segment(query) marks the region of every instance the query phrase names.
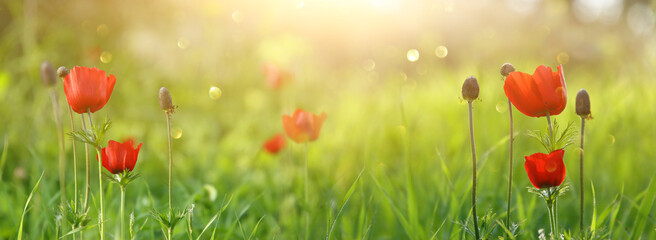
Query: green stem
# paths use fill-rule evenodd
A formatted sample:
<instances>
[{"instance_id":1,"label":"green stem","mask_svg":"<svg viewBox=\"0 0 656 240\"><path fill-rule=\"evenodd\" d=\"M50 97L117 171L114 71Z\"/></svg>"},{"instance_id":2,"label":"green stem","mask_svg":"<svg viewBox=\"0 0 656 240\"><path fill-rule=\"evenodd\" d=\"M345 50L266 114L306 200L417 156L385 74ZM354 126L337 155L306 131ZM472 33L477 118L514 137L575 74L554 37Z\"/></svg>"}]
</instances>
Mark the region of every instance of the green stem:
<instances>
[{"instance_id":1,"label":"green stem","mask_svg":"<svg viewBox=\"0 0 656 240\"><path fill-rule=\"evenodd\" d=\"M88 205L88 201L90 192L90 171L89 164L90 166L89 153L89 144L85 142L85 191L85 195L83 205L83 210L86 211ZM85 131L86 133L88 130L86 124L86 119L85 121L84 115L81 115L82 119L82 124Z\"/></svg>"},{"instance_id":2,"label":"green stem","mask_svg":"<svg viewBox=\"0 0 656 240\"><path fill-rule=\"evenodd\" d=\"M556 149L553 149L555 143L553 141L554 139L553 128L550 115L548 111L546 114L546 117L548 125L548 129L550 136L549 140L550 146L550 151L554 151Z\"/></svg>"},{"instance_id":3,"label":"green stem","mask_svg":"<svg viewBox=\"0 0 656 240\"><path fill-rule=\"evenodd\" d=\"M169 159L168 184L168 189L169 195L168 199L169 205L169 212L172 213L172 208L173 210L172 203L172 146L171 125L171 117L169 113L166 113L168 138Z\"/></svg>"},{"instance_id":4,"label":"green stem","mask_svg":"<svg viewBox=\"0 0 656 240\"><path fill-rule=\"evenodd\" d=\"M510 220L511 202L512 190L513 168L513 156L514 134L513 117L512 113L513 109L511 101L508 99L509 112L510 134L510 141L509 146L510 144L509 153L509 176L508 185L507 206L506 227L510 228Z\"/></svg>"},{"instance_id":5,"label":"green stem","mask_svg":"<svg viewBox=\"0 0 656 240\"><path fill-rule=\"evenodd\" d=\"M98 161L98 168L99 190L99 201L100 205L99 222L100 239L103 240L104 238L104 203L103 194L102 171L102 159L101 150L100 146L96 146L96 150ZM93 122L91 114L90 109L88 109L88 116L90 124L92 129L96 129L93 126Z\"/></svg>"},{"instance_id":6,"label":"green stem","mask_svg":"<svg viewBox=\"0 0 656 240\"><path fill-rule=\"evenodd\" d=\"M74 162L73 172L74 174L74 209L73 209L77 214L78 200L78 184L77 163L76 144L76 140L72 139L73 158ZM71 123L71 129L75 130L74 117L73 112L71 107L69 105L69 111ZM74 236L75 238L75 233Z\"/></svg>"},{"instance_id":7,"label":"green stem","mask_svg":"<svg viewBox=\"0 0 656 240\"><path fill-rule=\"evenodd\" d=\"M582 233L584 226L583 220L584 216L584 136L585 122L585 118L581 116L581 130L580 163L580 217L580 230Z\"/></svg>"},{"instance_id":8,"label":"green stem","mask_svg":"<svg viewBox=\"0 0 656 240\"><path fill-rule=\"evenodd\" d=\"M308 165L308 147L306 142L304 145L303 143L304 153L304 201L305 205L304 210L305 226L304 230L305 235L305 239L309 239L309 227L310 223L309 204L309 187L308 180L309 182Z\"/></svg>"},{"instance_id":9,"label":"green stem","mask_svg":"<svg viewBox=\"0 0 656 240\"><path fill-rule=\"evenodd\" d=\"M120 234L120 239L124 239L125 233L125 190L126 190L124 186L122 186L120 187L121 193L120 212L120 224L121 230Z\"/></svg>"},{"instance_id":10,"label":"green stem","mask_svg":"<svg viewBox=\"0 0 656 240\"><path fill-rule=\"evenodd\" d=\"M549 219L550 227L550 239L554 239L552 238L555 237L555 221L553 209L553 204L550 200L546 199L545 200L547 206Z\"/></svg>"},{"instance_id":11,"label":"green stem","mask_svg":"<svg viewBox=\"0 0 656 240\"><path fill-rule=\"evenodd\" d=\"M473 122L473 110L472 101L468 101L469 113L469 123L472 154L473 173L472 178L472 198L473 218L475 234L475 239L480 239L479 234L476 205L476 177L477 173L476 166L476 155L474 135Z\"/></svg>"},{"instance_id":12,"label":"green stem","mask_svg":"<svg viewBox=\"0 0 656 240\"><path fill-rule=\"evenodd\" d=\"M172 146L171 123L171 116L169 112L166 112L168 142L169 156L168 187L168 191L169 197L168 195L169 207L169 221L170 221L174 218L174 214L172 204ZM172 239L172 226L167 226L167 239L170 240Z\"/></svg>"},{"instance_id":13,"label":"green stem","mask_svg":"<svg viewBox=\"0 0 656 240\"><path fill-rule=\"evenodd\" d=\"M50 96L52 101L54 114L58 137L58 145L59 149L58 156L59 176L60 190L60 199L62 204L66 202L65 179L65 154L64 139L63 128L60 115L60 110L59 106L56 92L54 88L50 88Z\"/></svg>"}]
</instances>

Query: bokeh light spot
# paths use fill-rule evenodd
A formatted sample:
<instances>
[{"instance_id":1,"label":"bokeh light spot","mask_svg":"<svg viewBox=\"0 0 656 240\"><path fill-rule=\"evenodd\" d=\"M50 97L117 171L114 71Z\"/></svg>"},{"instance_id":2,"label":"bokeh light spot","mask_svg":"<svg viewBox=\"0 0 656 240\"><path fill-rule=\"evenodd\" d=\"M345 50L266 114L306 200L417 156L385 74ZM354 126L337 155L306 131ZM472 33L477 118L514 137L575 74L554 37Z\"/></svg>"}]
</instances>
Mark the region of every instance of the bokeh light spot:
<instances>
[{"instance_id":1,"label":"bokeh light spot","mask_svg":"<svg viewBox=\"0 0 656 240\"><path fill-rule=\"evenodd\" d=\"M111 62L113 57L112 53L111 53L107 51L103 51L100 56L100 61L104 63L109 63Z\"/></svg>"},{"instance_id":2,"label":"bokeh light spot","mask_svg":"<svg viewBox=\"0 0 656 240\"><path fill-rule=\"evenodd\" d=\"M435 51L435 55L439 58L445 58L448 54L448 49L444 46L438 46Z\"/></svg>"},{"instance_id":3,"label":"bokeh light spot","mask_svg":"<svg viewBox=\"0 0 656 240\"><path fill-rule=\"evenodd\" d=\"M178 127L173 127L171 130L171 134L173 139L179 139L181 138L183 133L181 129Z\"/></svg>"},{"instance_id":4,"label":"bokeh light spot","mask_svg":"<svg viewBox=\"0 0 656 240\"><path fill-rule=\"evenodd\" d=\"M235 10L232 14L232 20L236 23L240 23L244 20L244 16L242 12L238 10Z\"/></svg>"},{"instance_id":5,"label":"bokeh light spot","mask_svg":"<svg viewBox=\"0 0 656 240\"><path fill-rule=\"evenodd\" d=\"M375 68L375 61L371 59L368 59L363 62L362 66L365 71L373 71Z\"/></svg>"},{"instance_id":6,"label":"bokeh light spot","mask_svg":"<svg viewBox=\"0 0 656 240\"><path fill-rule=\"evenodd\" d=\"M222 90L220 88L213 86L209 89L209 97L214 100L219 99L222 95Z\"/></svg>"},{"instance_id":7,"label":"bokeh light spot","mask_svg":"<svg viewBox=\"0 0 656 240\"><path fill-rule=\"evenodd\" d=\"M411 62L416 62L419 58L419 51L416 49L411 49L409 50L408 50L406 55L407 59Z\"/></svg>"},{"instance_id":8,"label":"bokeh light spot","mask_svg":"<svg viewBox=\"0 0 656 240\"><path fill-rule=\"evenodd\" d=\"M502 113L506 112L508 109L508 103L504 101L499 101L496 105L495 107L497 112Z\"/></svg>"},{"instance_id":9,"label":"bokeh light spot","mask_svg":"<svg viewBox=\"0 0 656 240\"><path fill-rule=\"evenodd\" d=\"M183 37L180 37L177 42L177 46L181 49L185 49L188 48L189 44L189 40Z\"/></svg>"},{"instance_id":10,"label":"bokeh light spot","mask_svg":"<svg viewBox=\"0 0 656 240\"><path fill-rule=\"evenodd\" d=\"M297 9L299 9L303 8L305 4L304 1L299 1L297 5L296 6Z\"/></svg>"},{"instance_id":11,"label":"bokeh light spot","mask_svg":"<svg viewBox=\"0 0 656 240\"><path fill-rule=\"evenodd\" d=\"M96 29L98 36L102 36L103 37L109 35L109 29L107 25L105 24L100 24Z\"/></svg>"},{"instance_id":12,"label":"bokeh light spot","mask_svg":"<svg viewBox=\"0 0 656 240\"><path fill-rule=\"evenodd\" d=\"M607 143L607 145L610 146L614 144L615 142L616 141L614 136L612 135L608 135L607 140L608 138Z\"/></svg>"},{"instance_id":13,"label":"bokeh light spot","mask_svg":"<svg viewBox=\"0 0 656 240\"><path fill-rule=\"evenodd\" d=\"M566 52L562 52L557 55L557 60L559 64L566 64L568 63L570 58L568 54Z\"/></svg>"}]
</instances>

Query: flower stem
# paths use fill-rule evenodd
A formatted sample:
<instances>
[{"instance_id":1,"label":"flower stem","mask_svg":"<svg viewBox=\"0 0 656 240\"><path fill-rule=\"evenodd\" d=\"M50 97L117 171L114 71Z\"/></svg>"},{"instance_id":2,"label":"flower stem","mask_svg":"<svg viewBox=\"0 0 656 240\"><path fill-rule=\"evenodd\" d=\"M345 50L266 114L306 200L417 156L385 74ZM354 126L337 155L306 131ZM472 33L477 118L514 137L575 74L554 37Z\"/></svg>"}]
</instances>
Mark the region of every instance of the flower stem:
<instances>
[{"instance_id":1,"label":"flower stem","mask_svg":"<svg viewBox=\"0 0 656 240\"><path fill-rule=\"evenodd\" d=\"M166 113L167 125L168 143L169 155L169 159L168 184L169 198L168 196L169 207L169 211L172 212L172 160L172 145L171 124L171 117L169 113Z\"/></svg>"},{"instance_id":2,"label":"flower stem","mask_svg":"<svg viewBox=\"0 0 656 240\"><path fill-rule=\"evenodd\" d=\"M309 187L308 180L309 182L308 165L308 147L306 142L304 145L303 143L304 153L304 200L305 206L304 211L305 225L305 239L309 239L309 227L310 223L309 204Z\"/></svg>"},{"instance_id":3,"label":"flower stem","mask_svg":"<svg viewBox=\"0 0 656 240\"><path fill-rule=\"evenodd\" d=\"M58 137L58 145L59 149L58 156L59 176L60 190L60 197L61 203L66 202L65 179L65 153L63 128L60 115L60 110L59 106L56 92L54 88L50 88L50 96L52 101L54 114Z\"/></svg>"},{"instance_id":4,"label":"flower stem","mask_svg":"<svg viewBox=\"0 0 656 240\"><path fill-rule=\"evenodd\" d=\"M121 230L120 234L121 234L119 239L124 239L125 233L125 193L126 187L122 186L120 187L121 193L120 212L120 224Z\"/></svg>"},{"instance_id":5,"label":"flower stem","mask_svg":"<svg viewBox=\"0 0 656 240\"><path fill-rule=\"evenodd\" d=\"M585 118L581 116L581 130L580 163L580 189L581 187L580 194L580 231L583 231L584 225L583 221L584 215L584 160L583 162L584 156L584 136L585 122Z\"/></svg>"},{"instance_id":6,"label":"flower stem","mask_svg":"<svg viewBox=\"0 0 656 240\"><path fill-rule=\"evenodd\" d=\"M550 136L550 141L551 146L549 147L553 148L553 142L551 142L554 138L552 122L551 124L551 118L549 112L547 112L546 115L547 122L548 124L548 128ZM549 149L552 151L555 149Z\"/></svg>"},{"instance_id":7,"label":"flower stem","mask_svg":"<svg viewBox=\"0 0 656 240\"><path fill-rule=\"evenodd\" d=\"M170 221L174 218L174 214L172 204L172 146L171 123L171 114L168 112L166 112L167 126L168 144L169 154L169 158L168 187L169 197L168 195L169 207L169 221ZM172 239L172 227L174 226L167 226L167 239L170 240Z\"/></svg>"},{"instance_id":8,"label":"flower stem","mask_svg":"<svg viewBox=\"0 0 656 240\"><path fill-rule=\"evenodd\" d=\"M472 198L473 218L475 234L475 239L479 240L479 233L477 217L476 202L476 177L477 173L476 168L476 159L475 142L474 137L473 120L472 101L468 101L469 113L469 123L472 154L473 173L472 178Z\"/></svg>"},{"instance_id":9,"label":"flower stem","mask_svg":"<svg viewBox=\"0 0 656 240\"><path fill-rule=\"evenodd\" d=\"M73 172L74 174L74 206L73 210L77 213L78 201L78 184L77 163L76 144L76 140L72 139L73 158L74 162ZM71 123L71 129L75 130L74 117L73 112L71 107L69 105L69 111Z\"/></svg>"},{"instance_id":10,"label":"flower stem","mask_svg":"<svg viewBox=\"0 0 656 240\"><path fill-rule=\"evenodd\" d=\"M507 206L506 227L510 228L510 220L511 202L512 190L513 168L513 157L514 135L514 131L512 110L513 110L512 104L510 100L508 98L509 114L509 119L510 127L509 125L510 133L510 139L509 146L510 144L509 153L509 174L508 187Z\"/></svg>"},{"instance_id":11,"label":"flower stem","mask_svg":"<svg viewBox=\"0 0 656 240\"><path fill-rule=\"evenodd\" d=\"M99 190L99 201L100 205L99 222L100 240L104 239L104 217L103 219L104 211L103 189L102 176L102 159L100 146L96 146L96 150L98 161L98 168ZM93 122L91 114L90 109L88 109L88 116L90 124L92 129L94 129L93 124Z\"/></svg>"},{"instance_id":12,"label":"flower stem","mask_svg":"<svg viewBox=\"0 0 656 240\"><path fill-rule=\"evenodd\" d=\"M90 171L89 164L90 166L89 155L89 144L85 142L85 173L86 177L85 182L85 195L83 205L83 211L87 209L90 190ZM83 128L86 133L88 130L86 124L86 119L85 121L84 115L81 115Z\"/></svg>"}]
</instances>

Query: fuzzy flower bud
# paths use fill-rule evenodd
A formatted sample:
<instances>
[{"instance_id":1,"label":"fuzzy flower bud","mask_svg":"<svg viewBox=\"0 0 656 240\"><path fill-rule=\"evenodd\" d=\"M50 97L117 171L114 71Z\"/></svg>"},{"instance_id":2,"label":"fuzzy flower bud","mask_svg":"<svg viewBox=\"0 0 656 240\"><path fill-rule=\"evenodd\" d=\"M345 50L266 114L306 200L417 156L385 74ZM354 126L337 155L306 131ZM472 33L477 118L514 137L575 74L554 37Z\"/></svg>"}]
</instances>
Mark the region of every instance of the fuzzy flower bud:
<instances>
[{"instance_id":1,"label":"fuzzy flower bud","mask_svg":"<svg viewBox=\"0 0 656 240\"><path fill-rule=\"evenodd\" d=\"M505 77L507 77L510 73L515 71L515 69L513 65L509 63L504 63L501 68L500 71L501 75Z\"/></svg>"},{"instance_id":2,"label":"fuzzy flower bud","mask_svg":"<svg viewBox=\"0 0 656 240\"><path fill-rule=\"evenodd\" d=\"M40 67L40 72L42 81L44 85L49 87L54 85L56 82L56 78L54 68L51 63L47 62L49 61L43 61Z\"/></svg>"},{"instance_id":3,"label":"fuzzy flower bud","mask_svg":"<svg viewBox=\"0 0 656 240\"><path fill-rule=\"evenodd\" d=\"M465 81L462 87L462 98L470 102L478 98L479 92L479 86L477 80L474 76L469 76Z\"/></svg>"},{"instance_id":4,"label":"fuzzy flower bud","mask_svg":"<svg viewBox=\"0 0 656 240\"><path fill-rule=\"evenodd\" d=\"M581 89L577 94L576 99L576 112L580 117L590 119L591 112L590 109L590 102L589 95L585 89Z\"/></svg>"},{"instance_id":5,"label":"fuzzy flower bud","mask_svg":"<svg viewBox=\"0 0 656 240\"><path fill-rule=\"evenodd\" d=\"M167 88L163 87L161 87L159 91L159 102L160 108L166 112L170 112L174 110L174 107L172 103L172 99L169 92Z\"/></svg>"},{"instance_id":6,"label":"fuzzy flower bud","mask_svg":"<svg viewBox=\"0 0 656 240\"><path fill-rule=\"evenodd\" d=\"M70 73L68 69L66 67L62 66L60 67L59 67L57 71L57 75L61 78L63 78L69 74Z\"/></svg>"}]
</instances>

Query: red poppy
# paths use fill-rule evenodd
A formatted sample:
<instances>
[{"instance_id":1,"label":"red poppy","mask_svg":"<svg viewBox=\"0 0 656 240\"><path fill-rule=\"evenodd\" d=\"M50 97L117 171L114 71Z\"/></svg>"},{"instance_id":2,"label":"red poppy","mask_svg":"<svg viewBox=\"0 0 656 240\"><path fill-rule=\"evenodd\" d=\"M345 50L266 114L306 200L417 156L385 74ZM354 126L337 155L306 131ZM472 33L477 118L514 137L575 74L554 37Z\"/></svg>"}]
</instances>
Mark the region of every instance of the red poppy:
<instances>
[{"instance_id":1,"label":"red poppy","mask_svg":"<svg viewBox=\"0 0 656 240\"><path fill-rule=\"evenodd\" d=\"M563 160L564 150L559 149L548 154L540 153L536 153L529 156L525 156L525 169L531 182L538 189L550 187L559 186L564 180L566 172L565 166Z\"/></svg>"},{"instance_id":2,"label":"red poppy","mask_svg":"<svg viewBox=\"0 0 656 240\"><path fill-rule=\"evenodd\" d=\"M284 115L282 117L283 126L286 133L294 142L301 143L311 141L315 141L319 137L319 133L321 128L324 121L327 117L326 113L322 113L319 115L315 115L309 112L304 111L301 109L297 109L292 116Z\"/></svg>"},{"instance_id":3,"label":"red poppy","mask_svg":"<svg viewBox=\"0 0 656 240\"><path fill-rule=\"evenodd\" d=\"M81 114L86 113L89 109L92 113L101 109L108 102L114 87L116 80L114 75L107 76L105 71L94 68L75 66L64 78L63 84L65 93L69 104L74 111Z\"/></svg>"},{"instance_id":4,"label":"red poppy","mask_svg":"<svg viewBox=\"0 0 656 240\"><path fill-rule=\"evenodd\" d=\"M292 74L286 71L282 70L276 65L272 63L268 63L264 65L263 69L268 86L274 89L278 89L279 88L286 82L292 79Z\"/></svg>"},{"instance_id":5,"label":"red poppy","mask_svg":"<svg viewBox=\"0 0 656 240\"><path fill-rule=\"evenodd\" d=\"M283 149L286 144L286 142L285 138L283 134L279 133L274 136L268 140L263 144L263 148L268 152L272 154L276 154L281 150Z\"/></svg>"},{"instance_id":6,"label":"red poppy","mask_svg":"<svg viewBox=\"0 0 656 240\"><path fill-rule=\"evenodd\" d=\"M117 174L121 173L126 169L130 171L134 169L137 159L139 151L142 145L142 142L135 148L132 140L126 140L125 142L121 143L111 140L110 140L107 147L102 148L101 152L102 158L102 164L107 170L113 174Z\"/></svg>"},{"instance_id":7,"label":"red poppy","mask_svg":"<svg viewBox=\"0 0 656 240\"><path fill-rule=\"evenodd\" d=\"M547 112L551 115L558 115L563 111L566 105L566 101L567 97L565 80L562 65L558 65L558 72L552 72L551 68L540 64L536 69L533 75L521 72L511 72L506 78L504 88L506 96L519 111L528 116L535 117L546 116Z\"/></svg>"}]
</instances>

